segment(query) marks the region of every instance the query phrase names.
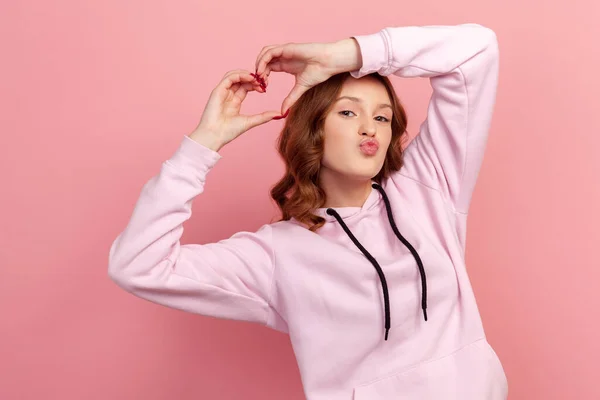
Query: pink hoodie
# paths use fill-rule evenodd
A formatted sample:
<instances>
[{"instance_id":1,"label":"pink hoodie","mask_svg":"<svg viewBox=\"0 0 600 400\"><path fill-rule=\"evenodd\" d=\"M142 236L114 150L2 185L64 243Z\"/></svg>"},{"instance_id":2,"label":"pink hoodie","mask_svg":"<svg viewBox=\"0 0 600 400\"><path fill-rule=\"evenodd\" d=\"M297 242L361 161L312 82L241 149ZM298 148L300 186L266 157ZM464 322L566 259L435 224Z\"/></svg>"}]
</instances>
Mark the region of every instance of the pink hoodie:
<instances>
[{"instance_id":1,"label":"pink hoodie","mask_svg":"<svg viewBox=\"0 0 600 400\"><path fill-rule=\"evenodd\" d=\"M351 73L356 79L372 72L403 77L429 77L433 90L426 120L421 126L419 135L405 148L405 166L373 190L363 206L317 210L328 222L315 234L293 220L264 225L255 232L241 232L217 243L181 245L182 224L190 218L192 201L203 192L207 174L221 156L185 136L177 150L144 187L128 225L110 248L109 275L120 287L144 299L189 312L221 318L254 322L289 334L299 367L306 397L311 400L441 399L448 400L494 400L507 398L507 381L500 361L486 339L465 266L465 246L468 208L482 161L495 100L498 69L498 47L494 31L473 23L456 26L390 27L372 35L356 36L363 56L363 68Z\"/></svg>"}]
</instances>

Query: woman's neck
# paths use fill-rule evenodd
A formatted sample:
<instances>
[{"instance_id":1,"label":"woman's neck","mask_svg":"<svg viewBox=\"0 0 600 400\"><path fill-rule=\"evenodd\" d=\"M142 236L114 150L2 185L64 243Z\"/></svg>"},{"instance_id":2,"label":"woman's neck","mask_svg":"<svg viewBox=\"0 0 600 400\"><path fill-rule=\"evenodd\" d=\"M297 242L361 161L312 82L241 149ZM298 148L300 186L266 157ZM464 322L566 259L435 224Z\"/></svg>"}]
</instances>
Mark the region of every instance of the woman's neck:
<instances>
[{"instance_id":1,"label":"woman's neck","mask_svg":"<svg viewBox=\"0 0 600 400\"><path fill-rule=\"evenodd\" d=\"M347 207L362 207L372 191L371 180L360 179L351 179L344 177L327 175L321 176L320 184L326 194L326 202L324 206L326 208L330 207L334 208Z\"/></svg>"}]
</instances>

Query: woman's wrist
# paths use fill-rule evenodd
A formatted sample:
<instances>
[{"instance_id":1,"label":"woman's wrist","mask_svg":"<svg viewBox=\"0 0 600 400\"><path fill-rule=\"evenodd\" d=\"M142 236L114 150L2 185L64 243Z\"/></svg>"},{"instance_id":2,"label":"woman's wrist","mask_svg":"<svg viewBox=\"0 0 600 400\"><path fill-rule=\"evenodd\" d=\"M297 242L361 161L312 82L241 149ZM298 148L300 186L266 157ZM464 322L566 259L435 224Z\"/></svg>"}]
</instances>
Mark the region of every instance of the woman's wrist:
<instances>
[{"instance_id":1,"label":"woman's wrist","mask_svg":"<svg viewBox=\"0 0 600 400\"><path fill-rule=\"evenodd\" d=\"M362 66L362 56L360 47L357 41L353 38L346 38L333 43L333 44L330 56L332 57L332 63L337 72L337 73L348 72L359 70Z\"/></svg>"},{"instance_id":2,"label":"woman's wrist","mask_svg":"<svg viewBox=\"0 0 600 400\"><path fill-rule=\"evenodd\" d=\"M191 139L213 151L218 152L224 145L220 139L214 134L208 131L198 128L188 135Z\"/></svg>"}]
</instances>

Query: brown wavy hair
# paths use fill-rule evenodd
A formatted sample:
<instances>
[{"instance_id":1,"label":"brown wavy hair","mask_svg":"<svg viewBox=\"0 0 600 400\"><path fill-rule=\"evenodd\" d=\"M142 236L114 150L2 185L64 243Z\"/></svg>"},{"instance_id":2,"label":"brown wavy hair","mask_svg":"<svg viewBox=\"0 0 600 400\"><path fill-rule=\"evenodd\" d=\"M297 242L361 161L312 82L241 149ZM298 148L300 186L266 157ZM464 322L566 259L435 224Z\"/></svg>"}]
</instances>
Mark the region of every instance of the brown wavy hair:
<instances>
[{"instance_id":1,"label":"brown wavy hair","mask_svg":"<svg viewBox=\"0 0 600 400\"><path fill-rule=\"evenodd\" d=\"M343 83L352 76L347 72L333 76L305 92L292 106L278 139L278 151L284 162L286 168L284 175L271 190L271 196L278 206L282 214L280 221L295 219L312 231L316 231L325 224L325 219L315 214L315 209L323 207L326 201L326 194L319 184L319 176L324 150L324 140L323 129L325 119L342 89ZM368 74L383 84L387 90L393 108L392 129L392 137L383 166L373 180L379 183L393 172L399 170L403 164L403 153L401 140L406 136L407 118L405 110L399 100L389 79L377 73Z\"/></svg>"}]
</instances>

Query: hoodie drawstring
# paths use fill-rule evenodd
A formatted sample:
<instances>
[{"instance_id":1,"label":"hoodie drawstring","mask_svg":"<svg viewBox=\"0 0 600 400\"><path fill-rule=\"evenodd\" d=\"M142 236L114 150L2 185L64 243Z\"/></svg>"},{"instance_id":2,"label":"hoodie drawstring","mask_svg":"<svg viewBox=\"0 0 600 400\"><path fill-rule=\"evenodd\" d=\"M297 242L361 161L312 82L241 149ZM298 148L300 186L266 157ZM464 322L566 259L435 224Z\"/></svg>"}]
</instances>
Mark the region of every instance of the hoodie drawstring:
<instances>
[{"instance_id":1,"label":"hoodie drawstring","mask_svg":"<svg viewBox=\"0 0 600 400\"><path fill-rule=\"evenodd\" d=\"M342 228L352 241L372 264L375 268L377 272L381 282L383 292L385 313L385 340L387 340L390 327L390 314L389 293L386 278L380 266L376 260L362 245L351 232L338 213L333 208L328 208L326 212L330 215L334 216ZM392 228L396 236L410 251L417 263L420 274L422 289L421 305L423 312L425 321L427 321L427 288L425 271L420 257L414 248L400 233L394 221L390 203L388 198L382 187L378 183L373 183L372 187L380 192L384 201L389 221Z\"/></svg>"}]
</instances>

